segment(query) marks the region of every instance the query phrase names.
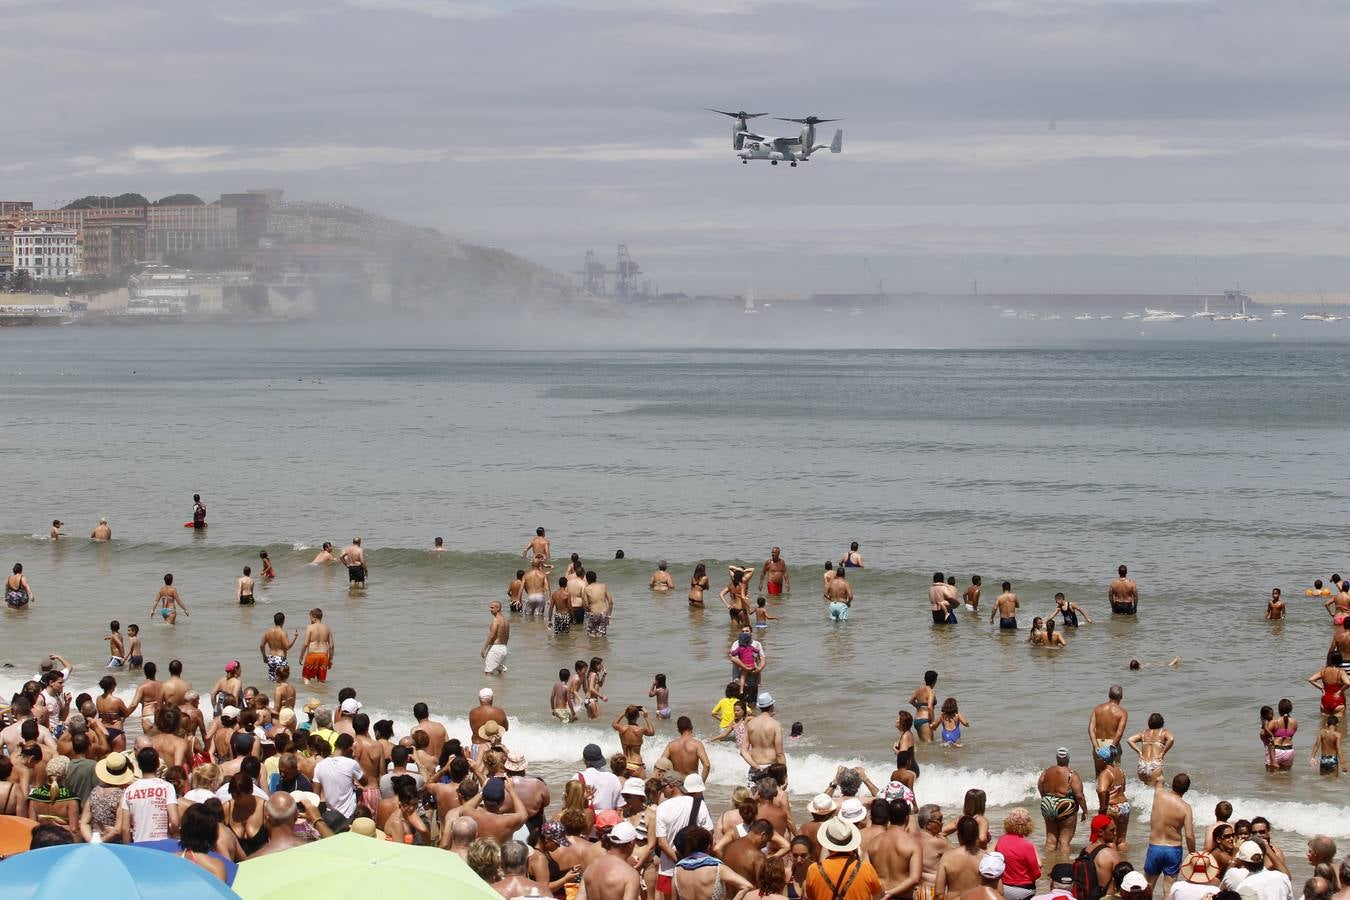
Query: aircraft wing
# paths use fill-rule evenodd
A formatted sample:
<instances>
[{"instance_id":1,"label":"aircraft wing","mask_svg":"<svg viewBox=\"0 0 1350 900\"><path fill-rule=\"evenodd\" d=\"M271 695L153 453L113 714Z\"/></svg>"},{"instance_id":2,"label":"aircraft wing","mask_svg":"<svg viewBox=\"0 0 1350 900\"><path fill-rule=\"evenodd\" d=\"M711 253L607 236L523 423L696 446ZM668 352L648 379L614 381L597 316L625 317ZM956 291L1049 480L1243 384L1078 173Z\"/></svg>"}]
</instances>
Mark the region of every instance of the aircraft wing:
<instances>
[{"instance_id":1,"label":"aircraft wing","mask_svg":"<svg viewBox=\"0 0 1350 900\"><path fill-rule=\"evenodd\" d=\"M766 137L747 131L738 132L739 136L747 140L759 141L763 142L767 140Z\"/></svg>"},{"instance_id":2,"label":"aircraft wing","mask_svg":"<svg viewBox=\"0 0 1350 900\"><path fill-rule=\"evenodd\" d=\"M783 152L793 149L800 146L801 142L799 138L780 137L772 139L773 149Z\"/></svg>"}]
</instances>

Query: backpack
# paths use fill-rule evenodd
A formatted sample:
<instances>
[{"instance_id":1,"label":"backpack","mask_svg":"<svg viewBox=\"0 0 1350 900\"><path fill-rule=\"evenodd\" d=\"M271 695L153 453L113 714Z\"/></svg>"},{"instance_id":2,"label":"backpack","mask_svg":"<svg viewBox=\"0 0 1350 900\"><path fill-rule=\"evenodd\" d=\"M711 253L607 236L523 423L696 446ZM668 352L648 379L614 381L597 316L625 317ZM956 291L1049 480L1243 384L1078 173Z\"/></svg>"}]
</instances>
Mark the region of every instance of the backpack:
<instances>
[{"instance_id":1,"label":"backpack","mask_svg":"<svg viewBox=\"0 0 1350 900\"><path fill-rule=\"evenodd\" d=\"M1105 844L1090 852L1085 848L1072 863L1073 879L1073 892L1076 900L1100 900L1106 893L1100 883L1095 865L1095 859L1098 853L1107 848Z\"/></svg>"}]
</instances>

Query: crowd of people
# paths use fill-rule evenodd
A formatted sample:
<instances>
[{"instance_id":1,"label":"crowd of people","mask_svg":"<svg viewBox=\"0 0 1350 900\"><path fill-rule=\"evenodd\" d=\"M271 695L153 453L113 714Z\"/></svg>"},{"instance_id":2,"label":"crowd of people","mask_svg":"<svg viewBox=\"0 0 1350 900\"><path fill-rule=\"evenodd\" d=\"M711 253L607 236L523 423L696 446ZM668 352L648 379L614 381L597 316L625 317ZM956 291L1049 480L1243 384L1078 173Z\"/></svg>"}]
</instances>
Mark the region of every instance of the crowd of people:
<instances>
[{"instance_id":1,"label":"crowd of people","mask_svg":"<svg viewBox=\"0 0 1350 900\"><path fill-rule=\"evenodd\" d=\"M1197 831L1188 775L1163 772L1176 740L1156 711L1132 734L1120 684L1087 717L1092 777L1074 768L1067 746L1038 777L1039 816L1017 806L993 829L983 789L969 789L960 812L925 802L915 747L930 742L959 747L968 721L953 696L938 700L939 672L927 671L896 718L895 767L875 780L862 768L840 767L828 784L792 783L760 634L773 619L762 598L748 599L755 568L732 566L720 595L733 630L725 694L710 711L717 732L701 740L689 715L674 717L677 736L656 750L654 719L672 718L670 687L658 672L647 690L653 705L628 704L610 722L621 749L610 756L589 741L581 748L575 773L550 785L511 744L511 717L486 685L467 714L467 733L453 736L426 701L414 704L409 729L367 714L357 686L342 686L331 706L315 699L298 707L289 661L296 652L305 682L327 680L337 641L316 607L302 635L278 611L259 641L259 680L246 685L241 662L230 659L205 694L187 680L182 660L170 660L163 681L156 661L143 659L138 628L110 623L108 667L95 693L70 694L71 662L52 653L12 699L0 729L0 813L33 818L33 847L79 841L133 842L174 852L229 882L238 863L345 832L453 852L502 895L625 900L639 898L807 900L1029 900L1032 896L1144 900L1160 889L1171 900L1293 900L1290 870L1265 818L1232 821L1232 805L1219 803L1211 826ZM484 681L506 674L512 625L607 635L615 607L610 590L574 553L553 588L551 545L541 527L522 552L530 563L508 584L506 602L492 601L482 653ZM1340 593L1325 594L1336 630L1326 665L1308 680L1322 692L1322 724L1312 753L1329 775L1340 773L1350 585L1334 577ZM560 722L601 719L607 673L599 655L560 670L547 702ZM1305 900L1350 900L1350 859L1337 869L1335 841L1322 835L1309 842ZM819 596L830 618L845 623L854 600L848 571L864 565L856 543L826 569ZM1135 776L1153 794L1141 866L1127 861L1132 810L1121 759L1124 748L1136 755ZM1287 768L1297 724L1287 699L1263 717L1261 733L1268 768ZM707 798L711 740L733 743L746 770L728 797ZM934 625L949 625L958 604L979 613L980 578L959 596L954 581L937 572L929 596ZM358 538L337 556L327 543L314 564L345 564L353 590L364 589L370 568ZM759 569L759 590L778 598L792 591L789 569L777 546ZM1122 565L1106 596L1114 616L1138 614L1139 590ZM1059 593L1054 611L1036 621L1072 628L1092 621L1085 609ZM189 614L167 575L151 610L169 623ZM989 617L1011 631L1021 603L1006 581ZM688 601L701 606L712 587L702 564L691 577ZM254 603L255 580L247 567L235 592L240 604ZM649 579L653 592L676 589L664 561ZM33 593L19 565L5 590ZM129 700L117 694L122 673L137 679ZM197 497L192 526L205 528L205 508ZM112 539L105 520L91 539ZM274 577L264 552L260 578ZM1039 817L1045 840L1033 840Z\"/></svg>"}]
</instances>

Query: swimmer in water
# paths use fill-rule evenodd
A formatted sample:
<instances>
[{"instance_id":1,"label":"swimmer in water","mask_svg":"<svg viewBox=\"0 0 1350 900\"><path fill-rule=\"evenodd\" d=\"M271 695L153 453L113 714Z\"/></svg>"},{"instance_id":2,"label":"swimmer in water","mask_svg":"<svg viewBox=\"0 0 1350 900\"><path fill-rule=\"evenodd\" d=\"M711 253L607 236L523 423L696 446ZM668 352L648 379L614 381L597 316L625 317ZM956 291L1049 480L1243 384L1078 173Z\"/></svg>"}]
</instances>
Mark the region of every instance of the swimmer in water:
<instances>
[{"instance_id":1,"label":"swimmer in water","mask_svg":"<svg viewBox=\"0 0 1350 900\"><path fill-rule=\"evenodd\" d=\"M859 551L859 543L855 541L850 544L850 549L843 555L839 561L839 566L847 568L864 568L863 560Z\"/></svg>"},{"instance_id":2,"label":"swimmer in water","mask_svg":"<svg viewBox=\"0 0 1350 900\"><path fill-rule=\"evenodd\" d=\"M1080 618L1089 624L1094 623L1082 607L1068 600L1063 592L1057 592L1054 597L1056 607L1046 618L1051 621L1057 615L1062 616L1062 626L1078 628Z\"/></svg>"},{"instance_id":3,"label":"swimmer in water","mask_svg":"<svg viewBox=\"0 0 1350 900\"><path fill-rule=\"evenodd\" d=\"M163 576L164 586L159 589L150 613L152 618L157 611L167 624L172 625L176 623L178 611L180 607L184 615L191 616L182 600L177 589L173 587L174 576L169 572Z\"/></svg>"},{"instance_id":4,"label":"swimmer in water","mask_svg":"<svg viewBox=\"0 0 1350 900\"><path fill-rule=\"evenodd\" d=\"M1137 615L1138 596L1137 584L1126 576L1128 571L1126 565L1119 565L1118 570L1118 578L1112 581L1108 590L1108 599L1113 613L1121 615Z\"/></svg>"},{"instance_id":5,"label":"swimmer in water","mask_svg":"<svg viewBox=\"0 0 1350 900\"><path fill-rule=\"evenodd\" d=\"M649 697L656 700L656 714L659 719L670 719L671 715L669 704L669 690L667 686L665 674L658 673L654 677L653 683L649 689Z\"/></svg>"},{"instance_id":6,"label":"swimmer in water","mask_svg":"<svg viewBox=\"0 0 1350 900\"><path fill-rule=\"evenodd\" d=\"M1313 587L1305 590L1304 595L1310 597L1329 597L1333 593L1326 587L1321 579L1314 579Z\"/></svg>"},{"instance_id":7,"label":"swimmer in water","mask_svg":"<svg viewBox=\"0 0 1350 900\"><path fill-rule=\"evenodd\" d=\"M1136 659L1132 659L1129 663L1129 669L1133 671L1138 671L1145 668L1162 667L1170 667L1175 668L1181 663L1182 659L1180 656L1176 656L1166 663L1156 662L1142 662Z\"/></svg>"},{"instance_id":8,"label":"swimmer in water","mask_svg":"<svg viewBox=\"0 0 1350 900\"><path fill-rule=\"evenodd\" d=\"M1282 620L1285 616L1285 604L1281 597L1281 588L1273 588L1271 592L1271 597L1268 603L1266 612L1264 616L1265 620Z\"/></svg>"},{"instance_id":9,"label":"swimmer in water","mask_svg":"<svg viewBox=\"0 0 1350 900\"><path fill-rule=\"evenodd\" d=\"M237 584L236 596L239 605L252 605L255 603L254 592L254 580L251 576L251 567L244 565L242 576L238 579Z\"/></svg>"},{"instance_id":10,"label":"swimmer in water","mask_svg":"<svg viewBox=\"0 0 1350 900\"><path fill-rule=\"evenodd\" d=\"M63 534L60 530L64 523L58 519L54 519L49 532L49 537L51 541L57 541Z\"/></svg>"},{"instance_id":11,"label":"swimmer in water","mask_svg":"<svg viewBox=\"0 0 1350 900\"><path fill-rule=\"evenodd\" d=\"M1059 647L1064 647L1067 645L1063 634L1055 631L1055 623L1053 619L1049 619L1044 622L1045 632L1045 645L1052 648Z\"/></svg>"},{"instance_id":12,"label":"swimmer in water","mask_svg":"<svg viewBox=\"0 0 1350 900\"><path fill-rule=\"evenodd\" d=\"M667 570L669 566L665 560L661 560L658 563L657 571L653 572L649 581L649 589L655 591L664 593L674 589L675 585L673 578Z\"/></svg>"},{"instance_id":13,"label":"swimmer in water","mask_svg":"<svg viewBox=\"0 0 1350 900\"><path fill-rule=\"evenodd\" d=\"M260 550L259 557L261 561L261 566L260 577L266 580L271 581L276 577L276 573L267 550Z\"/></svg>"},{"instance_id":14,"label":"swimmer in water","mask_svg":"<svg viewBox=\"0 0 1350 900\"><path fill-rule=\"evenodd\" d=\"M445 552L444 541L443 537L438 536L434 538L432 552Z\"/></svg>"},{"instance_id":15,"label":"swimmer in water","mask_svg":"<svg viewBox=\"0 0 1350 900\"><path fill-rule=\"evenodd\" d=\"M321 551L315 556L310 565L319 565L332 563L336 561L332 551L334 545L330 542L323 542Z\"/></svg>"},{"instance_id":16,"label":"swimmer in water","mask_svg":"<svg viewBox=\"0 0 1350 900\"><path fill-rule=\"evenodd\" d=\"M1045 645L1047 635L1044 618L1038 617L1034 617L1032 623L1030 633L1028 638L1028 642L1035 645Z\"/></svg>"}]
</instances>

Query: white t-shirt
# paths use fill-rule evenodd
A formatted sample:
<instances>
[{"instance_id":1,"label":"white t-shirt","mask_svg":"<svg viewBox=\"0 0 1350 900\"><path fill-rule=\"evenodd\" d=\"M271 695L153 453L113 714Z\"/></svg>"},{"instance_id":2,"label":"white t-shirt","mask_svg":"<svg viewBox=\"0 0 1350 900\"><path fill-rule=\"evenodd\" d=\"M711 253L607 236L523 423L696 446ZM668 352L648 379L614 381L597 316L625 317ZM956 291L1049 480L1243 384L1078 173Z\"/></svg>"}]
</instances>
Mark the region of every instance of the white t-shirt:
<instances>
[{"instance_id":1,"label":"white t-shirt","mask_svg":"<svg viewBox=\"0 0 1350 900\"><path fill-rule=\"evenodd\" d=\"M623 805L621 793L622 783L619 778L611 772L594 768L589 768L578 774L578 778L586 785L595 787L595 791L592 803L595 811L617 809Z\"/></svg>"},{"instance_id":2,"label":"white t-shirt","mask_svg":"<svg viewBox=\"0 0 1350 900\"><path fill-rule=\"evenodd\" d=\"M1292 887L1289 877L1276 870L1267 869L1249 875L1242 881L1237 890L1244 900L1293 900Z\"/></svg>"},{"instance_id":3,"label":"white t-shirt","mask_svg":"<svg viewBox=\"0 0 1350 900\"><path fill-rule=\"evenodd\" d=\"M214 796L223 802L230 800L231 796L228 781L215 791ZM255 781L253 785L252 795L265 802L269 799L269 795Z\"/></svg>"},{"instance_id":4,"label":"white t-shirt","mask_svg":"<svg viewBox=\"0 0 1350 900\"><path fill-rule=\"evenodd\" d=\"M1173 885L1168 895L1168 900L1204 900L1221 890L1219 885L1199 884L1176 880Z\"/></svg>"},{"instance_id":5,"label":"white t-shirt","mask_svg":"<svg viewBox=\"0 0 1350 900\"><path fill-rule=\"evenodd\" d=\"M358 762L350 757L336 756L323 759L316 765L312 781L321 788L322 795L327 804L346 818L351 818L357 806L355 787L363 774L363 770Z\"/></svg>"},{"instance_id":6,"label":"white t-shirt","mask_svg":"<svg viewBox=\"0 0 1350 900\"><path fill-rule=\"evenodd\" d=\"M668 799L660 803L656 810L656 837L665 839L673 844L675 835L689 824L691 809L694 797L687 795L682 795ZM705 800L700 806L696 821L692 823L711 831L715 827ZM659 875L672 875L675 870L675 860L662 853L659 864Z\"/></svg>"},{"instance_id":7,"label":"white t-shirt","mask_svg":"<svg viewBox=\"0 0 1350 900\"><path fill-rule=\"evenodd\" d=\"M169 806L177 802L175 787L160 778L143 778L134 782L123 791L120 803L121 808L128 811L133 843L169 838Z\"/></svg>"}]
</instances>

